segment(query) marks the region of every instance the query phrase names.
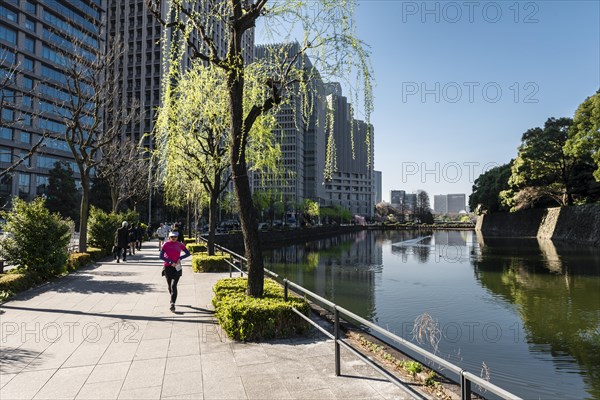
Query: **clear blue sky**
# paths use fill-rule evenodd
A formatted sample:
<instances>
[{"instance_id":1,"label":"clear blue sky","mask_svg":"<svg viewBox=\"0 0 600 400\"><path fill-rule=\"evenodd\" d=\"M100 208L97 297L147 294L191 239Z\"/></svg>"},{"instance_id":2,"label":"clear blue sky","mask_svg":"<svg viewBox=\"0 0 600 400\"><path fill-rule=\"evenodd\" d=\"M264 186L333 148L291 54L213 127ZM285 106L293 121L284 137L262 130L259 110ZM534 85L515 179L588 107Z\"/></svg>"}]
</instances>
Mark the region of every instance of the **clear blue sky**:
<instances>
[{"instance_id":1,"label":"clear blue sky","mask_svg":"<svg viewBox=\"0 0 600 400\"><path fill-rule=\"evenodd\" d=\"M527 129L543 125L548 117L572 117L579 104L600 88L600 0L580 1L425 1L359 0L356 15L357 36L369 45L376 83L374 93L375 169L383 172L383 201L389 201L392 188L406 191L427 190L432 201L435 194L461 193L470 194L473 182L485 169L506 163L516 156L521 136ZM257 31L257 42L261 41L260 24Z\"/></svg>"},{"instance_id":2,"label":"clear blue sky","mask_svg":"<svg viewBox=\"0 0 600 400\"><path fill-rule=\"evenodd\" d=\"M600 88L600 1L470 2L425 2L365 0L360 2L356 11L358 36L370 45L376 82L375 95L375 108L372 119L375 129L375 168L383 173L383 199L389 201L390 189L426 190L432 199L434 194L460 193L471 194L472 178L468 177L470 172L477 177L485 167L503 164L515 157L522 133L530 128L543 125L548 117L572 117L578 105ZM498 87L503 93L497 96Z\"/></svg>"}]
</instances>

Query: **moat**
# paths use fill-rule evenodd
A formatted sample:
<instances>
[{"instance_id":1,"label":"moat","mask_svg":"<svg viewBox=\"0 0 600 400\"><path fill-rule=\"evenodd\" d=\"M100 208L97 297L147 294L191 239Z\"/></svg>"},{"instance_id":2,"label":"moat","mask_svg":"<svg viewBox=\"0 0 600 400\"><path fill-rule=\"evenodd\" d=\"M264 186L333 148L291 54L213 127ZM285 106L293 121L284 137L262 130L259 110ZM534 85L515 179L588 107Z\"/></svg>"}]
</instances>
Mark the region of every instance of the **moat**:
<instances>
[{"instance_id":1,"label":"moat","mask_svg":"<svg viewBox=\"0 0 600 400\"><path fill-rule=\"evenodd\" d=\"M471 231L385 231L363 231L266 252L266 267L409 340L415 318L426 312L437 320L442 334L437 354L476 374L489 372L491 382L524 398L600 398L600 248L576 245L532 238L488 238Z\"/></svg>"}]
</instances>

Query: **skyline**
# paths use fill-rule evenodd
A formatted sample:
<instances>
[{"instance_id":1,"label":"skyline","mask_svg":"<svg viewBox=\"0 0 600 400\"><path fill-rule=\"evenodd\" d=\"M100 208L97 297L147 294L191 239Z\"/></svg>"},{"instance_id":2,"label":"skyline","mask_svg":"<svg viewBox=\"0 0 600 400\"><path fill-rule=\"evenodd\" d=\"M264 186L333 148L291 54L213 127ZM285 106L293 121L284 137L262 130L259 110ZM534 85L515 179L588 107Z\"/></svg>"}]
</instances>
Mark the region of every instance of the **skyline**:
<instances>
[{"instance_id":1,"label":"skyline","mask_svg":"<svg viewBox=\"0 0 600 400\"><path fill-rule=\"evenodd\" d=\"M382 171L382 197L389 203L390 190L405 190L408 194L420 189L427 191L431 199L437 194L465 193L467 197L471 194L473 182L483 171L506 163L516 157L522 134L529 129L540 126L550 117L572 117L579 104L600 89L600 3L595 1L427 1L359 0L355 12L357 37L369 46L375 79L373 112L371 118L375 134L374 170ZM261 41L259 24L256 39Z\"/></svg>"}]
</instances>

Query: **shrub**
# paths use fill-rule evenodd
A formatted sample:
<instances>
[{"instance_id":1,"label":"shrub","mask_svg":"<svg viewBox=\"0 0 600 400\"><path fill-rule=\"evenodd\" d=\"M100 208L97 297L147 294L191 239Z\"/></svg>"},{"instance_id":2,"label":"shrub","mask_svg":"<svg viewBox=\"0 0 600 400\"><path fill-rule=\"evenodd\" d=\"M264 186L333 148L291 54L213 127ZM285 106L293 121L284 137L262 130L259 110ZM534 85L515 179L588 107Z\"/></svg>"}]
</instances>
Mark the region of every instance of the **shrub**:
<instances>
[{"instance_id":1,"label":"shrub","mask_svg":"<svg viewBox=\"0 0 600 400\"><path fill-rule=\"evenodd\" d=\"M14 269L4 274L0 275L0 301L3 301L9 297L17 293L28 289L44 281L35 271L27 271L23 269Z\"/></svg>"},{"instance_id":2,"label":"shrub","mask_svg":"<svg viewBox=\"0 0 600 400\"><path fill-rule=\"evenodd\" d=\"M184 242L186 245L187 246L189 244L194 244L196 243L196 239L193 237L186 237L188 238L184 238Z\"/></svg>"},{"instance_id":3,"label":"shrub","mask_svg":"<svg viewBox=\"0 0 600 400\"><path fill-rule=\"evenodd\" d=\"M215 307L217 320L221 326L232 339L246 341L257 341L266 339L283 338L291 337L305 333L309 327L308 323L293 312L292 306L307 316L309 311L309 304L303 299L291 296L287 302L283 300L283 288L270 279L265 279L264 294L263 298L254 298L246 296L247 278L231 278L218 281L212 290L216 293L212 301Z\"/></svg>"},{"instance_id":4,"label":"shrub","mask_svg":"<svg viewBox=\"0 0 600 400\"><path fill-rule=\"evenodd\" d=\"M206 252L207 250L207 246L203 244L193 243L189 244L186 244L187 249L193 254L196 253Z\"/></svg>"},{"instance_id":5,"label":"shrub","mask_svg":"<svg viewBox=\"0 0 600 400\"><path fill-rule=\"evenodd\" d=\"M44 199L40 197L28 203L18 198L13 199L13 207L11 211L2 214L6 220L5 229L10 234L0 242L0 256L11 264L35 271L42 276L51 276L64 271L68 255L67 249L70 239L71 223L62 219L58 213L52 213L46 208Z\"/></svg>"},{"instance_id":6,"label":"shrub","mask_svg":"<svg viewBox=\"0 0 600 400\"><path fill-rule=\"evenodd\" d=\"M71 253L67 262L67 271L74 271L85 265L89 264L92 260L90 254L86 253Z\"/></svg>"},{"instance_id":7,"label":"shrub","mask_svg":"<svg viewBox=\"0 0 600 400\"><path fill-rule=\"evenodd\" d=\"M206 254L202 253L197 253L192 256L192 267L195 272L223 272L229 270L229 264L226 262L229 258L229 256L222 255L224 256L218 255L210 256Z\"/></svg>"},{"instance_id":8,"label":"shrub","mask_svg":"<svg viewBox=\"0 0 600 400\"><path fill-rule=\"evenodd\" d=\"M101 248L88 247L86 251L90 256L91 260L96 261L97 261L109 254L107 250L99 249Z\"/></svg>"},{"instance_id":9,"label":"shrub","mask_svg":"<svg viewBox=\"0 0 600 400\"><path fill-rule=\"evenodd\" d=\"M121 225L123 221L128 221L130 224L137 223L139 217L136 211L129 211L117 214L113 213L109 214L100 209L95 207L91 207L88 228L88 241L90 245L101 249L109 253L113 245L116 231Z\"/></svg>"}]
</instances>

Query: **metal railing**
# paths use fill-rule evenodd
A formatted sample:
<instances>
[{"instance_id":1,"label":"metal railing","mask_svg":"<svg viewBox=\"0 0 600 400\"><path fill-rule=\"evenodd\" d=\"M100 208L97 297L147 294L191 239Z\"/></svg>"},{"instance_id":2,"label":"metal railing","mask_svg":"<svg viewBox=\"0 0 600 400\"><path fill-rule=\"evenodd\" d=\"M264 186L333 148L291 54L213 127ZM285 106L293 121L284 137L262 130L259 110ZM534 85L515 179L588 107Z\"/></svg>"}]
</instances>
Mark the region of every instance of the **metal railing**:
<instances>
[{"instance_id":1,"label":"metal railing","mask_svg":"<svg viewBox=\"0 0 600 400\"><path fill-rule=\"evenodd\" d=\"M354 354L376 370L391 382L412 396L422 396L407 386L394 375L354 348L350 343L340 336L341 317L348 324L350 319L380 334L377 338L387 345L402 352L409 350L430 361L437 365L439 369L432 369L436 372L446 376L448 371L453 373L459 378L455 381L461 385L461 400L471 399L472 385L476 385L484 391L488 391L504 399L520 399L520 397L501 388L474 374L465 370L422 348L400 337L324 298L289 280L265 268L265 273L284 286L284 297L287 301L290 288L296 293L309 298L314 302L333 313L333 333L329 332L305 315L293 307L294 312L313 326L327 337L334 340L335 352L335 372L337 377L341 374L340 359L340 347L342 346ZM226 261L229 266L229 273L232 278L234 268L242 276L248 273L242 269L247 262L246 258L215 243L215 248L223 255L227 254L231 257ZM360 325L352 324L360 330L365 331ZM208 242L204 237L199 237L201 241Z\"/></svg>"}]
</instances>

